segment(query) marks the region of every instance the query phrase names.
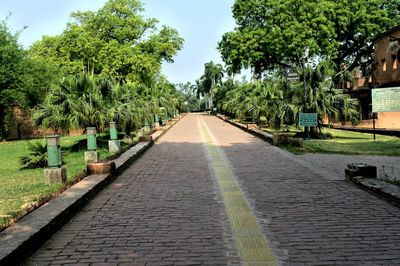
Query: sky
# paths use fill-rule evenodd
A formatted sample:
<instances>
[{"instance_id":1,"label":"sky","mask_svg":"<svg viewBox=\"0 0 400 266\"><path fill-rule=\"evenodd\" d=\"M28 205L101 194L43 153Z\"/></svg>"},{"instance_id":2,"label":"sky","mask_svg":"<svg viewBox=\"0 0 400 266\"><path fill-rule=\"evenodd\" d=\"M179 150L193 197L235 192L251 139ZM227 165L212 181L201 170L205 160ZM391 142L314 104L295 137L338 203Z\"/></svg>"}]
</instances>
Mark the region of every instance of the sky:
<instances>
[{"instance_id":1,"label":"sky","mask_svg":"<svg viewBox=\"0 0 400 266\"><path fill-rule=\"evenodd\" d=\"M216 63L223 63L216 47L225 32L232 31L236 24L232 17L231 8L235 0L142 0L145 10L144 17L159 19L159 25L166 25L177 29L180 35L185 40L183 49L179 51L172 64L164 63L163 72L171 82L178 83L193 82L203 74L204 64L212 60ZM0 20L4 19L11 13L8 20L8 24L13 31L21 30L24 26L28 26L21 34L18 41L27 49L33 42L41 39L43 35L56 35L62 33L69 19L70 13L74 11L97 10L103 6L106 0L0 0Z\"/></svg>"}]
</instances>

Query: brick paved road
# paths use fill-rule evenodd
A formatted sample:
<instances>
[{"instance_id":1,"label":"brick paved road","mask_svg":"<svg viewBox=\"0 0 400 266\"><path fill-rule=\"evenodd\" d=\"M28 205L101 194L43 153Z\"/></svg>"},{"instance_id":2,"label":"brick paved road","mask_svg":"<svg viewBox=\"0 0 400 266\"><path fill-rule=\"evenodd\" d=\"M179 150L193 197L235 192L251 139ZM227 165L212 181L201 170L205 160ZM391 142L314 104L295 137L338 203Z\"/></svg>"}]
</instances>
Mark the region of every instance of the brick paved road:
<instances>
[{"instance_id":1,"label":"brick paved road","mask_svg":"<svg viewBox=\"0 0 400 266\"><path fill-rule=\"evenodd\" d=\"M239 260L224 208L198 127L196 115L188 115L173 128L154 146L111 185L101 193L26 262L28 265L65 264L112 264L125 263L129 265L185 265L202 264L217 265L234 264ZM203 115L205 122L221 148L254 211L267 239L280 262L285 265L400 265L400 210L343 181L332 181L321 178L287 154L215 118Z\"/></svg>"},{"instance_id":2,"label":"brick paved road","mask_svg":"<svg viewBox=\"0 0 400 266\"><path fill-rule=\"evenodd\" d=\"M222 121L212 118L206 118L207 123L212 132L219 142L232 166L233 171L247 195L264 226L265 235L272 243L283 264L290 265L400 265L400 209L389 204L363 191L344 181L330 181L313 173L291 155L275 147L270 146L236 128L229 126Z\"/></svg>"}]
</instances>

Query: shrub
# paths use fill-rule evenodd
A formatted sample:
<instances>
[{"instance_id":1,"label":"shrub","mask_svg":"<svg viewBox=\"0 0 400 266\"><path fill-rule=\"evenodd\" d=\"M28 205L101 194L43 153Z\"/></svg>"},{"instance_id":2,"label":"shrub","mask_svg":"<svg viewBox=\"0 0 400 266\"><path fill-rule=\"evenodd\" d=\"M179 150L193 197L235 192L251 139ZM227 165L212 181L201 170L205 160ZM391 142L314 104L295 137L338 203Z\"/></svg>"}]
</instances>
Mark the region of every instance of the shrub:
<instances>
[{"instance_id":1,"label":"shrub","mask_svg":"<svg viewBox=\"0 0 400 266\"><path fill-rule=\"evenodd\" d=\"M42 142L27 142L27 148L29 152L29 155L25 156L21 156L20 159L21 169L27 169L42 168L46 167L48 162L47 151L47 145Z\"/></svg>"}]
</instances>

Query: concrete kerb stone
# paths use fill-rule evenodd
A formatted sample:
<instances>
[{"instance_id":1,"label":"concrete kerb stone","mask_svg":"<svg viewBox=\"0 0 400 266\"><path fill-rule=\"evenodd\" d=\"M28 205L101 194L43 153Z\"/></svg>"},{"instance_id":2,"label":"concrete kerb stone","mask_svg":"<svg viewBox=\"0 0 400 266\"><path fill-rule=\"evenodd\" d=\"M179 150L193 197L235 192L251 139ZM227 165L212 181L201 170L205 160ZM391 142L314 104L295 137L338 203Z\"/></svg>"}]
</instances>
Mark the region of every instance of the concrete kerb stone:
<instances>
[{"instance_id":1,"label":"concrete kerb stone","mask_svg":"<svg viewBox=\"0 0 400 266\"><path fill-rule=\"evenodd\" d=\"M244 130L249 133L264 140L265 141L269 142L270 144L274 144L274 139L273 134L268 133L261 130L257 129L248 128L246 125L236 122L232 121L229 119L219 114L216 115L216 116L224 121L241 129Z\"/></svg>"},{"instance_id":2,"label":"concrete kerb stone","mask_svg":"<svg viewBox=\"0 0 400 266\"><path fill-rule=\"evenodd\" d=\"M361 176L352 176L346 175L346 180L352 183L358 187L384 200L400 208L400 188L397 186L384 181L379 179Z\"/></svg>"},{"instance_id":3,"label":"concrete kerb stone","mask_svg":"<svg viewBox=\"0 0 400 266\"><path fill-rule=\"evenodd\" d=\"M45 242L59 229L64 225L92 199L97 194L109 184L131 164L153 145L154 141L160 138L164 133L175 125L184 115L173 121L171 125L155 132L151 142L140 142L125 152L118 158L112 161L116 166L116 174L94 175L89 175L82 180L65 191L59 196L51 200L22 218L17 222L0 233L0 265L13 265L21 263L41 246Z\"/></svg>"}]
</instances>

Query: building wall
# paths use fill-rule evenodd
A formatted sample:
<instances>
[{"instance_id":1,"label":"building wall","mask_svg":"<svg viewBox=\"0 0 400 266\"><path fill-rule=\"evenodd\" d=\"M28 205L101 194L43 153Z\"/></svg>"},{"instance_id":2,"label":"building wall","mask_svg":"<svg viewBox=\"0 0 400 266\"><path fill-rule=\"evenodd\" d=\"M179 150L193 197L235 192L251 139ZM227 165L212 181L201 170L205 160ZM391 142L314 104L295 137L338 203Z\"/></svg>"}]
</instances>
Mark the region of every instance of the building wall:
<instances>
[{"instance_id":1,"label":"building wall","mask_svg":"<svg viewBox=\"0 0 400 266\"><path fill-rule=\"evenodd\" d=\"M398 85L400 85L400 64L399 60L400 54L400 28L396 28L383 35L375 41L374 47L375 51L375 69L374 73L376 85L376 87L388 87Z\"/></svg>"},{"instance_id":2,"label":"building wall","mask_svg":"<svg viewBox=\"0 0 400 266\"><path fill-rule=\"evenodd\" d=\"M356 127L367 128L373 128L373 120L371 119L371 90L366 88L377 88L400 87L400 25L384 33L375 40L374 45L375 61L371 66L371 71L366 71L367 76L363 75L358 69L354 73L354 80L352 89L348 91L352 97L359 99L362 109L363 120ZM400 129L400 112L386 112L384 113L378 113L375 122L376 128L383 129Z\"/></svg>"},{"instance_id":3,"label":"building wall","mask_svg":"<svg viewBox=\"0 0 400 266\"><path fill-rule=\"evenodd\" d=\"M378 129L389 129L400 130L400 112L387 112L383 113L379 113L377 114L377 118L375 121L375 127ZM373 128L373 122L372 118L367 120L362 120L357 126L357 127L364 128Z\"/></svg>"}]
</instances>

